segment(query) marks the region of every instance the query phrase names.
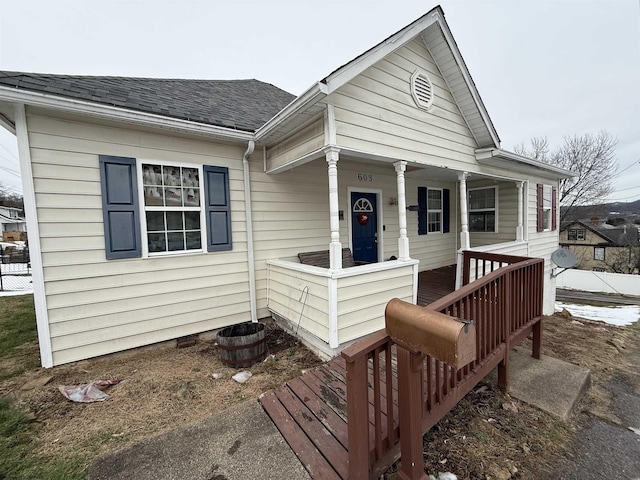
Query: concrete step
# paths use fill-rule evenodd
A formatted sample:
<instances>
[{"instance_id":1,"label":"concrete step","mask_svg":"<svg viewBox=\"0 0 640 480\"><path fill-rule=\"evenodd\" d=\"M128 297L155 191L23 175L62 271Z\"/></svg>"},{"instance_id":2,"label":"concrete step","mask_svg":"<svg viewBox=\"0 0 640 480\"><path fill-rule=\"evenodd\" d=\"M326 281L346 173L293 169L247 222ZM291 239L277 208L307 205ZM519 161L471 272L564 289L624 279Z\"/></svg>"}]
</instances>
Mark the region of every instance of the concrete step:
<instances>
[{"instance_id":1,"label":"concrete step","mask_svg":"<svg viewBox=\"0 0 640 480\"><path fill-rule=\"evenodd\" d=\"M590 371L583 367L543 355L539 361L531 357L531 350L523 347L516 347L510 351L510 365L509 394L522 401L538 408L565 421L590 386L591 381Z\"/></svg>"}]
</instances>

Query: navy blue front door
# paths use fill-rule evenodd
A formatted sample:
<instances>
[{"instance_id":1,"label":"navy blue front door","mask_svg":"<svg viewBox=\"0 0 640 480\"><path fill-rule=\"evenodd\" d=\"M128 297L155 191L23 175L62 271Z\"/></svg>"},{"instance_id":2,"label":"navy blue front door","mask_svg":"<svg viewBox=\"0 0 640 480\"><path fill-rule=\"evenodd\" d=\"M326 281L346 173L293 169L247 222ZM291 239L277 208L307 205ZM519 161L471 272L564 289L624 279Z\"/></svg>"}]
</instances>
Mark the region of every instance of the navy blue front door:
<instances>
[{"instance_id":1,"label":"navy blue front door","mask_svg":"<svg viewBox=\"0 0 640 480\"><path fill-rule=\"evenodd\" d=\"M378 261L377 234L376 194L352 192L351 195L353 257L355 261L369 262L374 263Z\"/></svg>"}]
</instances>

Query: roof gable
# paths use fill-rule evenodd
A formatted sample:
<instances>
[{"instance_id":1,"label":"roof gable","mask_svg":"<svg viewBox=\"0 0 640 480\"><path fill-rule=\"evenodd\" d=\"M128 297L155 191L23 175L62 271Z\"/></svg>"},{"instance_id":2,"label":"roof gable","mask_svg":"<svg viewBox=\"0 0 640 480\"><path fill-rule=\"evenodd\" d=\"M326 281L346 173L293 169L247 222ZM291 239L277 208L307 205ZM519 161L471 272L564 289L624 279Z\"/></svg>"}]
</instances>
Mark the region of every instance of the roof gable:
<instances>
[{"instance_id":1,"label":"roof gable","mask_svg":"<svg viewBox=\"0 0 640 480\"><path fill-rule=\"evenodd\" d=\"M329 94L385 57L419 37L429 52L441 74L480 148L491 146L499 147L499 138L469 72L446 22L441 8L437 7L350 62L337 69L321 81L327 85Z\"/></svg>"},{"instance_id":2,"label":"roof gable","mask_svg":"<svg viewBox=\"0 0 640 480\"><path fill-rule=\"evenodd\" d=\"M344 65L340 67L312 86L284 110L260 128L257 134L257 139L272 142L282 135L293 130L308 121L310 113L318 114L316 104L354 79L375 64L417 38L422 41L434 60L477 144L479 148L499 147L500 140L445 20L441 7L436 7L418 19Z\"/></svg>"}]
</instances>

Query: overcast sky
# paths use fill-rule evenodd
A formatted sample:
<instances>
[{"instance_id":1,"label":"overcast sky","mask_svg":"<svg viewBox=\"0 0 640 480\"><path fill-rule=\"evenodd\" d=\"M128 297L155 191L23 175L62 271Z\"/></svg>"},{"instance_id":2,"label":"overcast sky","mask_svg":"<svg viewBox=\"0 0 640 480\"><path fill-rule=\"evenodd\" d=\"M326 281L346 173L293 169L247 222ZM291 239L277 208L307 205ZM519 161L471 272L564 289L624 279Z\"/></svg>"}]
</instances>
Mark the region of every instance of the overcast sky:
<instances>
[{"instance_id":1,"label":"overcast sky","mask_svg":"<svg viewBox=\"0 0 640 480\"><path fill-rule=\"evenodd\" d=\"M0 0L0 70L49 73L219 79L258 78L298 95L326 75L429 11L437 2L396 0L206 0L41 0ZM502 147L509 150L535 136L547 136L552 146L558 145L564 136L606 130L619 140L616 155L621 173L615 183L616 192L609 199L629 201L640 199L640 0L585 1L581 0L528 0L488 1L441 0L445 16L502 141ZM15 138L0 127L0 181L21 192Z\"/></svg>"}]
</instances>

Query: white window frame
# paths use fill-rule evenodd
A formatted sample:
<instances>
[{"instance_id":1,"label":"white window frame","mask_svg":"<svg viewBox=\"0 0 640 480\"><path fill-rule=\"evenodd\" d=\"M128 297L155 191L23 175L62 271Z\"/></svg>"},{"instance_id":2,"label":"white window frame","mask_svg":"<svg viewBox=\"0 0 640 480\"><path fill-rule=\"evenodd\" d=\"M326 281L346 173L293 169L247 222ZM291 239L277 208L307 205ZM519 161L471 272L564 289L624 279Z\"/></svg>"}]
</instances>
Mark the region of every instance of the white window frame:
<instances>
[{"instance_id":1,"label":"white window frame","mask_svg":"<svg viewBox=\"0 0 640 480\"><path fill-rule=\"evenodd\" d=\"M427 234L442 233L443 225L443 205L444 201L443 188L435 188L427 187L426 210L426 218ZM440 191L440 209L429 209L429 191ZM432 213L439 213L439 230L430 230L430 225L429 214Z\"/></svg>"},{"instance_id":2,"label":"white window frame","mask_svg":"<svg viewBox=\"0 0 640 480\"><path fill-rule=\"evenodd\" d=\"M606 255L605 251L605 247L594 247L594 260L603 261L605 261ZM597 258L600 256L597 252L601 252L601 256L603 258Z\"/></svg>"},{"instance_id":3,"label":"white window frame","mask_svg":"<svg viewBox=\"0 0 640 480\"><path fill-rule=\"evenodd\" d=\"M498 198L499 190L497 185L493 186L489 186L472 188L468 189L467 195L469 195L467 199L469 208L468 209L469 219L468 217L469 232L474 233L487 234L498 233ZM471 209L471 192L479 190L487 190L492 188L494 191L494 208ZM487 230L480 231L471 229L471 213L482 213L484 212L494 212L495 220L494 227L494 231L485 231Z\"/></svg>"},{"instance_id":4,"label":"white window frame","mask_svg":"<svg viewBox=\"0 0 640 480\"><path fill-rule=\"evenodd\" d=\"M543 184L543 194L542 205L543 215L544 227L543 231L551 231L553 223L552 217L553 191L553 187L550 185Z\"/></svg>"},{"instance_id":5,"label":"white window frame","mask_svg":"<svg viewBox=\"0 0 640 480\"><path fill-rule=\"evenodd\" d=\"M143 159L139 158L136 162L140 211L140 228L142 251L142 258L148 258L200 254L207 253L205 198L205 186L203 170L203 165L199 164L193 164L176 161L169 161L150 159ZM143 169L144 164L181 167L186 168L197 169L199 177L200 201L200 207L177 207L155 206L146 206L144 196ZM157 252L149 252L147 223L146 214L149 211L177 211L181 212L188 211L199 211L200 215L201 248L197 249Z\"/></svg>"},{"instance_id":6,"label":"white window frame","mask_svg":"<svg viewBox=\"0 0 640 480\"><path fill-rule=\"evenodd\" d=\"M568 237L567 235L568 240L581 241L587 240L586 239L586 229L568 229ZM575 238L571 238L571 232L575 232Z\"/></svg>"}]
</instances>

